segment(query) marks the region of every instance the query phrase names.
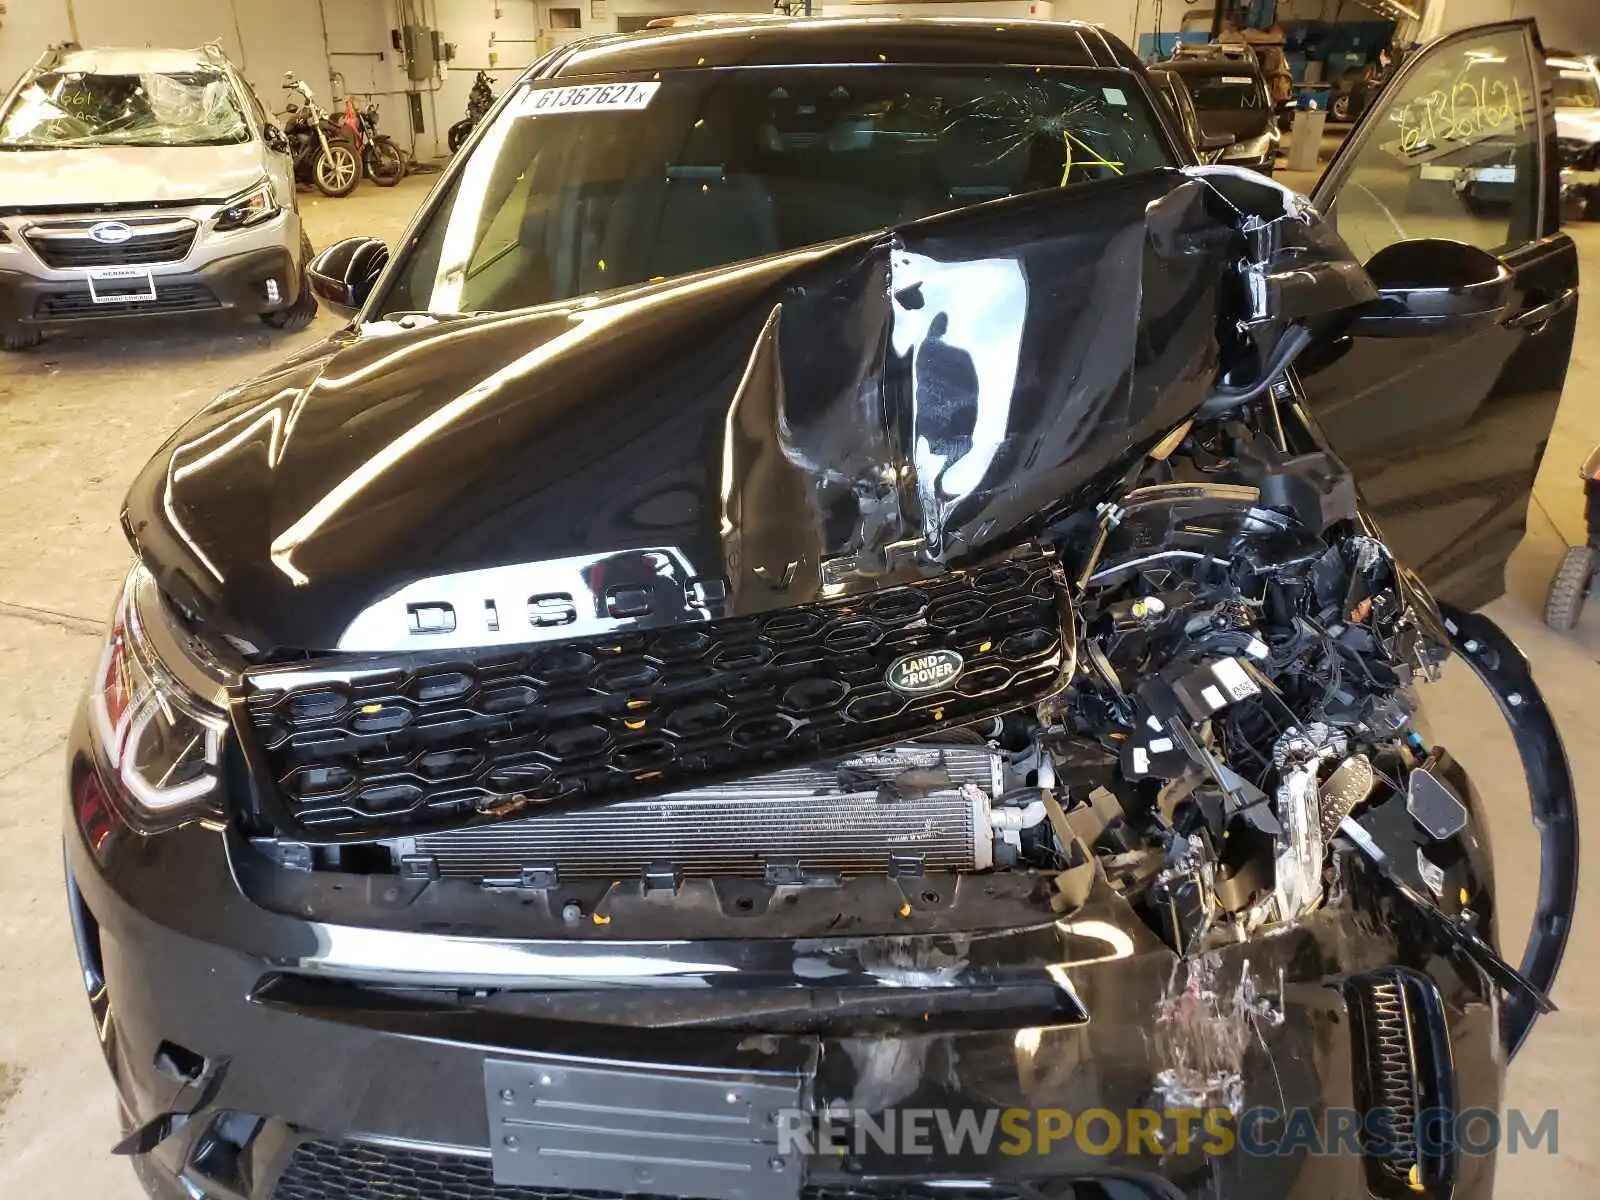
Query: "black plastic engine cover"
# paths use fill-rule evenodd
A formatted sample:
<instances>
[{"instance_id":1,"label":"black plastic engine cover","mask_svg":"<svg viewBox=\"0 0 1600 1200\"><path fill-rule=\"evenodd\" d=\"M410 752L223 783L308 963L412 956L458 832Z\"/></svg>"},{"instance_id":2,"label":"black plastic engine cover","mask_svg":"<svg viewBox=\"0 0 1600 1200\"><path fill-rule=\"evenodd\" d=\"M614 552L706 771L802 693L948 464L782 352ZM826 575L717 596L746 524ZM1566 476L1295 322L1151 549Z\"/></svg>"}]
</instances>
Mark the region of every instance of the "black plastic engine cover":
<instances>
[{"instance_id":1,"label":"black plastic engine cover","mask_svg":"<svg viewBox=\"0 0 1600 1200\"><path fill-rule=\"evenodd\" d=\"M236 727L257 781L257 805L278 831L317 840L365 838L520 815L538 807L662 792L922 736L1034 703L1064 687L1075 653L1066 580L1051 553L1033 547L998 563L874 593L695 625L437 656L352 656L248 673L235 698ZM960 655L961 670L936 691L908 696L888 686L889 668L903 656L938 649Z\"/></svg>"}]
</instances>

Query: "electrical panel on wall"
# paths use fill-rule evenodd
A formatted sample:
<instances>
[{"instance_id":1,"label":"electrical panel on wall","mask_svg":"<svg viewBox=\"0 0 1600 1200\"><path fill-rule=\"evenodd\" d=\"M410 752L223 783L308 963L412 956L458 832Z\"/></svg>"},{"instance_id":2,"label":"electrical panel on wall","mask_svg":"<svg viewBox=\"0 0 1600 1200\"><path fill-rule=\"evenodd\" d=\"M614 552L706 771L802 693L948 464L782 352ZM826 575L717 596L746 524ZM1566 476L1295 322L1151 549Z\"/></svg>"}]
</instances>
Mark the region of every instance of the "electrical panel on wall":
<instances>
[{"instance_id":1,"label":"electrical panel on wall","mask_svg":"<svg viewBox=\"0 0 1600 1200\"><path fill-rule=\"evenodd\" d=\"M409 79L416 82L426 81L435 74L434 31L423 25L407 24L402 30Z\"/></svg>"}]
</instances>

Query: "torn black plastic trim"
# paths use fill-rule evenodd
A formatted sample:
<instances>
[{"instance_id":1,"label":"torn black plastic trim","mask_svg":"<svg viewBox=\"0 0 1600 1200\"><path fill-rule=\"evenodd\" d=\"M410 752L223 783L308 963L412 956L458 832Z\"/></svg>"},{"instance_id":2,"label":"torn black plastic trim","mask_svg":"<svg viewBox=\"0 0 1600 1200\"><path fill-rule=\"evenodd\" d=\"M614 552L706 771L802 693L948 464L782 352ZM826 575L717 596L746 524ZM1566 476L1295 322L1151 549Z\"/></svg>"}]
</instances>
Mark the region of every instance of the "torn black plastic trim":
<instances>
[{"instance_id":1,"label":"torn black plastic trim","mask_svg":"<svg viewBox=\"0 0 1600 1200\"><path fill-rule=\"evenodd\" d=\"M1514 735L1529 789L1532 818L1540 840L1540 877L1529 940L1520 965L1520 973L1541 992L1549 994L1561 965L1575 914L1579 874L1579 835L1575 785L1562 741L1524 655L1489 617L1440 605L1454 648L1493 694ZM1521 1048L1541 1011L1533 996L1520 992L1509 995L1500 1012L1500 1035L1509 1059Z\"/></svg>"}]
</instances>

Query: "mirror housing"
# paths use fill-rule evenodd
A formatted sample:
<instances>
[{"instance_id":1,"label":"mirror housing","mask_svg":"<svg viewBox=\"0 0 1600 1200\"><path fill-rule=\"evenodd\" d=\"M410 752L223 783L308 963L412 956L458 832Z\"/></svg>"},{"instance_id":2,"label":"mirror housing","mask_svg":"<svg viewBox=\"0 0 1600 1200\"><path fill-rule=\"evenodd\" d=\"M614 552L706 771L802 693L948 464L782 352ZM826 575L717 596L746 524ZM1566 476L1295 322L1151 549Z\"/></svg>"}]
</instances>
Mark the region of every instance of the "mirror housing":
<instances>
[{"instance_id":1,"label":"mirror housing","mask_svg":"<svg viewBox=\"0 0 1600 1200\"><path fill-rule=\"evenodd\" d=\"M318 254L309 265L308 276L313 293L326 305L346 318L353 317L366 303L389 260L389 252L385 242L369 237L351 237L336 243Z\"/></svg>"},{"instance_id":2,"label":"mirror housing","mask_svg":"<svg viewBox=\"0 0 1600 1200\"><path fill-rule=\"evenodd\" d=\"M1199 150L1210 152L1225 149L1233 145L1237 140L1234 134L1228 133L1216 133L1212 134L1202 133L1199 142Z\"/></svg>"},{"instance_id":3,"label":"mirror housing","mask_svg":"<svg viewBox=\"0 0 1600 1200\"><path fill-rule=\"evenodd\" d=\"M280 127L270 122L263 125L262 132L263 143L274 153L287 154L291 152L291 146L286 135Z\"/></svg>"},{"instance_id":4,"label":"mirror housing","mask_svg":"<svg viewBox=\"0 0 1600 1200\"><path fill-rule=\"evenodd\" d=\"M1419 239L1395 243L1379 251L1366 265L1367 272L1379 289L1379 296L1359 310L1351 332L1360 336L1389 337L1414 337L1445 333L1457 335L1488 329L1502 323L1514 309L1515 279L1501 261L1480 248L1444 239Z\"/></svg>"}]
</instances>

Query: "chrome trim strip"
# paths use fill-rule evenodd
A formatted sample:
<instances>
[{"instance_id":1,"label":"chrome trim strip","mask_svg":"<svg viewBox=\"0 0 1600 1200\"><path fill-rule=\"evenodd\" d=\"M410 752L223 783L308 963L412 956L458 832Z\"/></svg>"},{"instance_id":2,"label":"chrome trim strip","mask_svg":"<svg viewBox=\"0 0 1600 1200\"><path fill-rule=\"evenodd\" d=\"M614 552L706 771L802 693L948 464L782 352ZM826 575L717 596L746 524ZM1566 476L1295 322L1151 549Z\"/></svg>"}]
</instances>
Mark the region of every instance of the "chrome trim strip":
<instances>
[{"instance_id":1,"label":"chrome trim strip","mask_svg":"<svg viewBox=\"0 0 1600 1200\"><path fill-rule=\"evenodd\" d=\"M676 958L672 952L690 949L684 944L661 943L606 944L603 948L579 943L528 942L309 923L318 948L294 962L305 973L327 977L390 983L446 983L470 978L474 986L526 986L533 982L550 989L651 984L703 988L713 986L705 976L738 974L739 968L731 963Z\"/></svg>"},{"instance_id":2,"label":"chrome trim strip","mask_svg":"<svg viewBox=\"0 0 1600 1200\"><path fill-rule=\"evenodd\" d=\"M110 245L133 246L143 239L166 236L196 230L199 223L189 218L157 219L146 222L135 219L120 221L132 231L130 237L122 243L104 243ZM25 231L27 238L43 241L91 241L102 244L89 233L94 228L106 222L107 217L78 223L31 224Z\"/></svg>"}]
</instances>

